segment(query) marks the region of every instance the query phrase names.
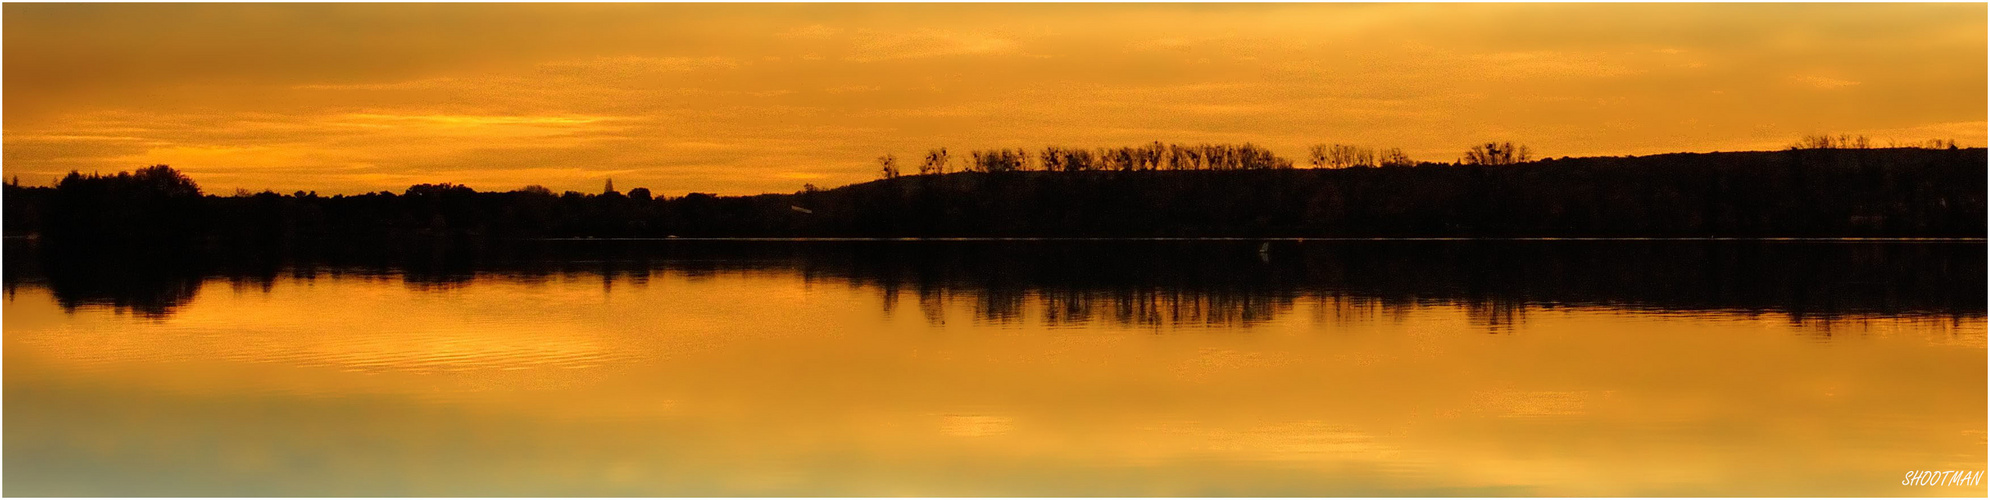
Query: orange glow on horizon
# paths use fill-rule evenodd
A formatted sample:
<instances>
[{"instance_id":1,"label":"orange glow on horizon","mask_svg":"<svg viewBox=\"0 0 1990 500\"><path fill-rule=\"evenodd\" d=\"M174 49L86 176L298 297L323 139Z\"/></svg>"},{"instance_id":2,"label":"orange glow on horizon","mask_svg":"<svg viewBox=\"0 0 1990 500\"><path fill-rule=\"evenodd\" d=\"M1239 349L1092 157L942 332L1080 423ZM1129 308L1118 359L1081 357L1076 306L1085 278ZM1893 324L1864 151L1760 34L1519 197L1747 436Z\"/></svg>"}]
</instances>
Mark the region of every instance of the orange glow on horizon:
<instances>
[{"instance_id":1,"label":"orange glow on horizon","mask_svg":"<svg viewBox=\"0 0 1990 500\"><path fill-rule=\"evenodd\" d=\"M876 178L874 158L888 153L909 159L929 148L1106 147L1163 142L1254 142L1298 161L1314 142L1402 148L1417 160L1451 161L1476 140L1512 140L1548 157L1777 149L1807 134L1864 134L1879 142L1951 139L1972 147L1986 144L1986 7L1981 4L1258 4L561 4L7 4L5 10L4 175L39 186L70 170L112 172L163 162L187 172L208 192L314 190L324 194L401 190L414 183L454 182L489 191L539 184L558 190L596 191L605 179L666 194L792 192L806 182L826 187Z\"/></svg>"}]
</instances>

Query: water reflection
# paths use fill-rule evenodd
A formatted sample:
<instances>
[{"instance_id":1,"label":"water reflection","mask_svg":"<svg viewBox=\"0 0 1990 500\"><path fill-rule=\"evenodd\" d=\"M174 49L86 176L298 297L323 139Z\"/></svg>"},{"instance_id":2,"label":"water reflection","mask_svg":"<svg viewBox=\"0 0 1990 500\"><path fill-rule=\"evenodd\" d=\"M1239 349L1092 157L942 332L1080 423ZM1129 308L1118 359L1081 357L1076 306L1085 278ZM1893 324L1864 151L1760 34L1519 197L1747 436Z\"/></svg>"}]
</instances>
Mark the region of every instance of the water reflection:
<instances>
[{"instance_id":1,"label":"water reflection","mask_svg":"<svg viewBox=\"0 0 1990 500\"><path fill-rule=\"evenodd\" d=\"M492 279L531 282L591 275L608 292L618 285L643 286L655 272L702 278L733 273L794 274L808 283L843 284L875 290L885 311L897 313L906 301L931 322L942 324L944 303L972 304L975 320L998 323L1029 321L1054 326L1102 322L1119 325L1248 327L1290 313L1299 301L1324 304L1315 311L1399 316L1413 307L1464 306L1475 323L1495 332L1524 321L1530 308L1601 306L1658 311L1713 311L1784 314L1794 322L1827 324L1849 317L1890 316L1963 319L1985 314L1985 244L1978 242L1359 241L1355 242L1143 241L883 241L879 242L573 241L519 242L499 247L421 243L282 251L132 252L54 248L10 240L5 277L8 291L25 283L46 286L66 309L97 305L152 318L165 318L212 279L265 290L277 279L359 276L398 280L415 289L440 291Z\"/></svg>"},{"instance_id":2,"label":"water reflection","mask_svg":"<svg viewBox=\"0 0 1990 500\"><path fill-rule=\"evenodd\" d=\"M1260 259L1256 244L785 244L564 242L534 247L179 255L182 272L142 274L161 261L90 265L75 252L9 252L4 326L7 495L360 496L861 496L1958 495L1970 489L1901 489L1902 471L1984 468L1984 322L1978 245L1696 245L1574 249L1406 244L1276 245ZM115 283L118 272L152 286Z\"/></svg>"}]
</instances>

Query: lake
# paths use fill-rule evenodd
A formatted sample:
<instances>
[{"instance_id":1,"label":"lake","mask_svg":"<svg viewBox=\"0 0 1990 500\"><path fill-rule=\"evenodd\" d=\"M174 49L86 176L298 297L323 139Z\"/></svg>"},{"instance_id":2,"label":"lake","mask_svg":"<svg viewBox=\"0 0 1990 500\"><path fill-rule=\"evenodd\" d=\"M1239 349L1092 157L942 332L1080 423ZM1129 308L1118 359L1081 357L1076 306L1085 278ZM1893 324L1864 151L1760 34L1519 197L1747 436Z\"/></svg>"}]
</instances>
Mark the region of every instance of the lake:
<instances>
[{"instance_id":1,"label":"lake","mask_svg":"<svg viewBox=\"0 0 1990 500\"><path fill-rule=\"evenodd\" d=\"M1982 496L1984 487L1902 486L1907 471L1986 469L1985 243L1977 242L1731 241L1279 241L548 241L497 248L407 244L348 249L236 252L84 251L9 240L6 257L4 494L12 496L846 496L1539 496Z\"/></svg>"}]
</instances>

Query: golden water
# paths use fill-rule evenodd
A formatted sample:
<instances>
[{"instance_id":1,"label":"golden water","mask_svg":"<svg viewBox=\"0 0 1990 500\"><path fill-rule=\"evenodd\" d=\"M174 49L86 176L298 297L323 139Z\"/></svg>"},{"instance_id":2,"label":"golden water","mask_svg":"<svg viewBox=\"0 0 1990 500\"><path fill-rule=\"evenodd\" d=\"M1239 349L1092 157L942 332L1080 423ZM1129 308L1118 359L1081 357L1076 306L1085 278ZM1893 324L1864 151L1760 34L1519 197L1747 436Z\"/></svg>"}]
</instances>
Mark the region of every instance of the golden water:
<instances>
[{"instance_id":1,"label":"golden water","mask_svg":"<svg viewBox=\"0 0 1990 500\"><path fill-rule=\"evenodd\" d=\"M1785 314L1529 305L1496 316L1445 300L1388 305L1348 295L1312 294L1275 301L1254 319L1202 313L1150 321L1060 317L1056 298L1034 291L1015 298L1023 307L990 315L987 302L944 290L927 295L767 269L688 273L665 270L641 276L570 274L525 278L492 273L439 287L388 276L330 275L276 279L265 287L212 280L170 313L151 316L90 304L66 312L44 287L20 286L5 301L5 495L646 495L1253 495L1880 495L1983 495L1984 487L1902 487L1909 470L1984 470L1986 461L1985 324L1981 317L1874 316L1798 319Z\"/></svg>"}]
</instances>

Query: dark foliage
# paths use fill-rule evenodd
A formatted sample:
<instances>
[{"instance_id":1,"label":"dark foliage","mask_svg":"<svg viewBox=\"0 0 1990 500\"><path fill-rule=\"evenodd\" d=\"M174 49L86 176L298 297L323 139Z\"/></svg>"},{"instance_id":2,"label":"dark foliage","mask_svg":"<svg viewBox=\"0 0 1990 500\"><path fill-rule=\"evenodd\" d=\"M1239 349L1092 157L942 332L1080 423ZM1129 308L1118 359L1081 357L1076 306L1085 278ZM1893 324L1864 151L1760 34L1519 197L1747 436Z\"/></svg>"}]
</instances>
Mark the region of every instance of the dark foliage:
<instances>
[{"instance_id":1,"label":"dark foliage","mask_svg":"<svg viewBox=\"0 0 1990 500\"><path fill-rule=\"evenodd\" d=\"M8 234L40 233L56 239L191 239L216 244L236 242L380 241L411 238L507 239L596 237L1348 237L1984 237L1986 158L1984 149L1793 149L1789 151L1552 159L1513 164L1432 164L1374 168L1290 169L1245 148L1218 150L1221 169L1172 169L1176 158L1198 157L1157 143L1142 150L1043 150L1037 169L1017 171L1026 159L1021 151L975 152L971 172L898 176L834 189L739 197L695 193L676 198L650 197L648 191L560 194L536 187L501 193L481 193L456 184L422 184L397 193L321 197L314 193L200 196L193 182L163 166L115 176L71 175L54 188L6 188ZM948 154L935 149L922 173L943 171Z\"/></svg>"},{"instance_id":2,"label":"dark foliage","mask_svg":"<svg viewBox=\"0 0 1990 500\"><path fill-rule=\"evenodd\" d=\"M185 240L200 236L206 222L202 195L196 182L163 164L114 175L85 175L73 172L60 180L51 192L35 192L10 184L7 193L10 226L18 222L36 227L52 238L72 240ZM19 216L33 219L16 219L15 208L21 208Z\"/></svg>"}]
</instances>

